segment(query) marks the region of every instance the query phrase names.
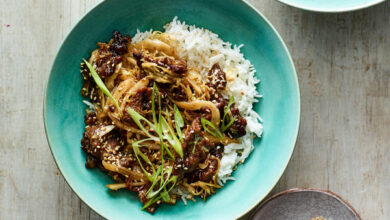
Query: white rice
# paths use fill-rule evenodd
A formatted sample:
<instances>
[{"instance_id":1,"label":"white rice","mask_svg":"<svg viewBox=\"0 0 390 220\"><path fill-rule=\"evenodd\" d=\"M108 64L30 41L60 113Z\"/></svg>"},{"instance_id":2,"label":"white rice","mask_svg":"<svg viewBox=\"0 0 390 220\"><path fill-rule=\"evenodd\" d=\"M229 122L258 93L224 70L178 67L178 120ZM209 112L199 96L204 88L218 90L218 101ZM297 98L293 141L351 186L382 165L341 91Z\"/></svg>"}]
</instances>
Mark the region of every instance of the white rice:
<instances>
[{"instance_id":1,"label":"white rice","mask_svg":"<svg viewBox=\"0 0 390 220\"><path fill-rule=\"evenodd\" d=\"M186 60L189 67L198 68L205 78L212 65L218 62L221 67L227 75L228 82L225 97L234 96L236 105L247 121L246 135L240 138L240 144L230 144L225 146L220 168L218 175L218 182L222 185L228 180L235 180L230 175L237 164L244 161L249 155L253 149L253 143L254 135L260 137L262 133L261 117L251 108L260 96L256 90L256 85L259 81L254 75L256 71L250 61L246 60L240 50L243 45L234 45L219 38L217 34L203 28L198 28L194 25L186 25L185 22L181 22L175 17L172 21L164 27L166 33L176 40L178 52L181 57ZM152 34L152 30L143 32L138 31L133 38L133 42L138 42L145 39Z\"/></svg>"}]
</instances>

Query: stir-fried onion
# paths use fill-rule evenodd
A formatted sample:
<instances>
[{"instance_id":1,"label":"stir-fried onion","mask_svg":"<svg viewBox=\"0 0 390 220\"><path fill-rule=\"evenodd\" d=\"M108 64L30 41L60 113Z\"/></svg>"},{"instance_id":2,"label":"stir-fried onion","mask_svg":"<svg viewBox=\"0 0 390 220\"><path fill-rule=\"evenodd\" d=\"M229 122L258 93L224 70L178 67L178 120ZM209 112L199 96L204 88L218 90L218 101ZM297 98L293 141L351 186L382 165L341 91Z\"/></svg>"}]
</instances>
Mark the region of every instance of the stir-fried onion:
<instances>
[{"instance_id":1,"label":"stir-fried onion","mask_svg":"<svg viewBox=\"0 0 390 220\"><path fill-rule=\"evenodd\" d=\"M107 162L106 161L102 161L102 164L104 167L106 169L113 172L119 173L125 176L128 176L133 179L143 180L147 180L146 176L144 174L127 169L123 167L118 166Z\"/></svg>"},{"instance_id":2,"label":"stir-fried onion","mask_svg":"<svg viewBox=\"0 0 390 220\"><path fill-rule=\"evenodd\" d=\"M195 110L199 110L204 107L210 109L211 113L212 113L212 117L211 121L214 125L218 126L220 122L220 113L217 107L211 101L199 100L191 101L187 102L181 101L175 101L173 100L171 101L179 107L183 109L194 111Z\"/></svg>"}]
</instances>

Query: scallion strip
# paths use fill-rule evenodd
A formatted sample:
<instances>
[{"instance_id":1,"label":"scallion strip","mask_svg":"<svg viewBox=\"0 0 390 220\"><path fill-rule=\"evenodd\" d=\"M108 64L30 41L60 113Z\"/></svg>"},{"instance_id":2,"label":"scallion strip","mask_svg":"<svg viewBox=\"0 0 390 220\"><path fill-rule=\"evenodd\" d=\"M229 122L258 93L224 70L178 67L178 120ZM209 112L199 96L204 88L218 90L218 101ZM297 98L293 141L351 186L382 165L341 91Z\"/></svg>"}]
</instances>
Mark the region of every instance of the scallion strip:
<instances>
[{"instance_id":1,"label":"scallion strip","mask_svg":"<svg viewBox=\"0 0 390 220\"><path fill-rule=\"evenodd\" d=\"M174 107L174 115L176 130L180 140L181 140L182 143L183 141L183 137L181 129L184 125L184 121L178 108L175 104Z\"/></svg>"},{"instance_id":2,"label":"scallion strip","mask_svg":"<svg viewBox=\"0 0 390 220\"><path fill-rule=\"evenodd\" d=\"M224 132L233 124L236 118L232 116L230 109L231 106L234 102L235 101L233 96L231 96L231 97L227 106L228 107L225 107L224 111L224 115L222 119L221 131ZM225 119L228 114L230 115L230 120L228 124L226 126L225 123Z\"/></svg>"},{"instance_id":3,"label":"scallion strip","mask_svg":"<svg viewBox=\"0 0 390 220\"><path fill-rule=\"evenodd\" d=\"M223 139L223 136L216 126L211 122L206 119L202 118L201 119L201 123L204 130L214 136L220 139ZM208 126L212 128L215 131L211 131L208 127Z\"/></svg>"},{"instance_id":4,"label":"scallion strip","mask_svg":"<svg viewBox=\"0 0 390 220\"><path fill-rule=\"evenodd\" d=\"M137 112L131 108L127 108L127 111L133 120L144 133L151 138L153 138L155 140L157 139L158 141L158 138L150 134L144 127L141 122L142 120L146 122L152 129L156 131L156 126L152 123Z\"/></svg>"},{"instance_id":5,"label":"scallion strip","mask_svg":"<svg viewBox=\"0 0 390 220\"><path fill-rule=\"evenodd\" d=\"M173 130L169 125L165 118L163 117L161 117L161 121L160 122L162 125L162 131L163 131L165 135L164 136L167 141L171 144L174 149L179 155L181 157L183 157L183 152L181 143L179 140L176 136Z\"/></svg>"},{"instance_id":6,"label":"scallion strip","mask_svg":"<svg viewBox=\"0 0 390 220\"><path fill-rule=\"evenodd\" d=\"M100 77L99 76L93 67L89 62L84 59L83 60L87 66L92 76L92 77L97 85L103 93L111 99L114 103L120 115L121 115L121 111L119 107L118 103L115 99L111 94Z\"/></svg>"}]
</instances>

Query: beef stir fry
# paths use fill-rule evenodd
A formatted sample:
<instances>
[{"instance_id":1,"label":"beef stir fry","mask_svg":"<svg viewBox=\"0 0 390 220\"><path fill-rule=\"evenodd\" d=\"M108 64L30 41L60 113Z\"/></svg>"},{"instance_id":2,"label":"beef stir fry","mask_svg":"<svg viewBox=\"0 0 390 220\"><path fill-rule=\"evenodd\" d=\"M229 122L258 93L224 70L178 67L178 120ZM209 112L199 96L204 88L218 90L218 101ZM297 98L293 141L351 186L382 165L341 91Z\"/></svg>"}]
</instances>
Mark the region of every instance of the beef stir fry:
<instances>
[{"instance_id":1,"label":"beef stir fry","mask_svg":"<svg viewBox=\"0 0 390 220\"><path fill-rule=\"evenodd\" d=\"M220 186L217 180L218 171L223 153L224 146L231 143L238 143L240 137L246 134L246 121L236 106L233 97L224 97L223 92L226 88L226 75L217 62L213 65L204 79L196 68L189 68L186 61L180 58L168 35L156 32L146 39L134 44L129 36L125 36L115 31L111 40L107 43L98 43L99 48L93 51L88 61L81 62L81 71L84 81L81 94L90 99L94 109L87 110L85 118L85 130L81 142L82 148L87 154L86 168L97 167L111 176L116 183L107 185L112 191L125 188L138 194L139 199L143 204L143 208L152 213L160 202L174 204L180 196L180 192L186 191L192 196L199 196L204 199L215 192Z\"/></svg>"}]
</instances>

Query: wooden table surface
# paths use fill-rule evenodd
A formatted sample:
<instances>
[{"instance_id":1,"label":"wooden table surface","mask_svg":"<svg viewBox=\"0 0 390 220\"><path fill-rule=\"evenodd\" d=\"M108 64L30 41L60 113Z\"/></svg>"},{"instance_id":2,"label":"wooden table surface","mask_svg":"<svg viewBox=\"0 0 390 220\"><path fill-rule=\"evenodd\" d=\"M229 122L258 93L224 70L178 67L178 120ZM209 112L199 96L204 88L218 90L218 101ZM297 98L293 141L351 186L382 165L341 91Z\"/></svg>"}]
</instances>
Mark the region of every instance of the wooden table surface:
<instances>
[{"instance_id":1,"label":"wooden table surface","mask_svg":"<svg viewBox=\"0 0 390 220\"><path fill-rule=\"evenodd\" d=\"M302 107L300 133L293 156L284 174L271 194L295 187L311 187L328 189L340 195L354 206L363 219L390 219L390 15L390 1L367 9L351 13L333 14L323 14L304 11L285 6L273 0L252 0L251 2L270 20L287 44L297 69L301 92ZM0 0L0 160L0 219L100 219L99 215L87 207L70 189L57 169L45 138L42 115L42 104L44 87L55 52L66 34L82 15L100 0L69 0L57 1L35 0Z\"/></svg>"}]
</instances>

